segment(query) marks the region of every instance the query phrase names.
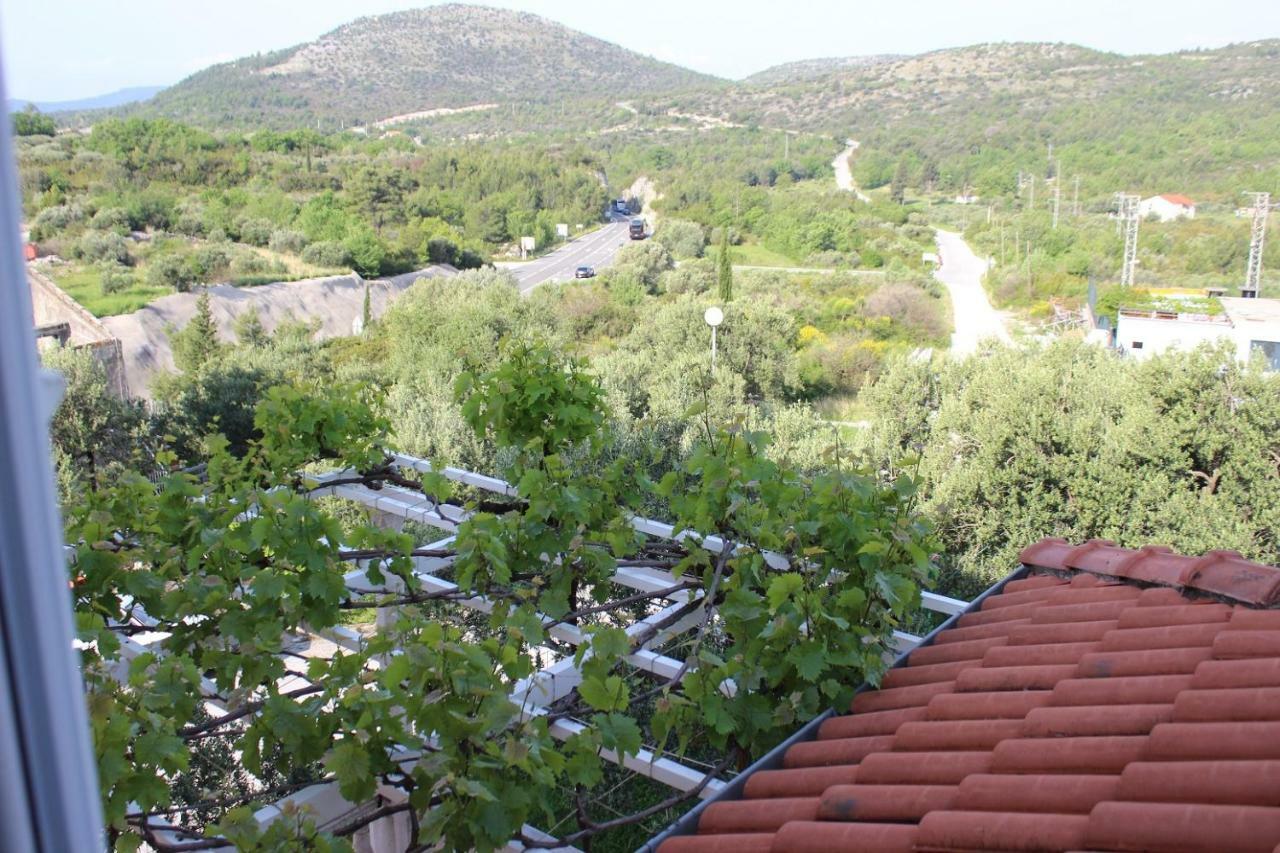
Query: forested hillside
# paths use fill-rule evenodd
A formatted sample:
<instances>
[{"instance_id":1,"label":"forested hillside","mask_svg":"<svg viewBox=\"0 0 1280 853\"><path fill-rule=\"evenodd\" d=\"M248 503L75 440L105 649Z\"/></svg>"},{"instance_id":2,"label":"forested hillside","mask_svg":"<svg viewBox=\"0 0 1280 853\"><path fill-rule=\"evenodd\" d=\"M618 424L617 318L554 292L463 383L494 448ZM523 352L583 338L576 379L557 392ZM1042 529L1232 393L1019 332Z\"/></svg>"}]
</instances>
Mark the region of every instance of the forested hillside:
<instances>
[{"instance_id":1,"label":"forested hillside","mask_svg":"<svg viewBox=\"0 0 1280 853\"><path fill-rule=\"evenodd\" d=\"M911 185L930 184L956 193L968 186L983 196L1015 194L1018 173L1050 175L1049 145L1066 175L1080 174L1085 198L1101 199L1120 189L1148 194L1175 191L1234 202L1239 191L1274 184L1280 176L1280 41L1272 40L1215 49L1149 56L1120 56L1063 44L992 44L953 49L811 76L804 69L788 78L674 99L671 104L744 122L804 129L862 141L857 176L869 188L890 183L899 160L906 160Z\"/></svg>"}]
</instances>

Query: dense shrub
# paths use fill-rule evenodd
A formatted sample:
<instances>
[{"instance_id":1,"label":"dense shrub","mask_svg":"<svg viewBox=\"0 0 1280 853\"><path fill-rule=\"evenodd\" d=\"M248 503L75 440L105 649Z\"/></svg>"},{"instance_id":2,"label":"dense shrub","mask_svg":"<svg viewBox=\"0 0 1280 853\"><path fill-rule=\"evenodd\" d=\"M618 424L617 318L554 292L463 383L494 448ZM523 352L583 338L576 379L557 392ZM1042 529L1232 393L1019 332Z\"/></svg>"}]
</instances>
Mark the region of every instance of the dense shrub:
<instances>
[{"instance_id":1,"label":"dense shrub","mask_svg":"<svg viewBox=\"0 0 1280 853\"><path fill-rule=\"evenodd\" d=\"M298 231L283 229L277 229L271 232L268 242L269 249L276 252L291 254L300 254L308 244L305 235Z\"/></svg>"},{"instance_id":2,"label":"dense shrub","mask_svg":"<svg viewBox=\"0 0 1280 853\"><path fill-rule=\"evenodd\" d=\"M350 251L342 243L331 241L323 241L308 245L302 252L302 261L316 266L333 268L350 266L352 260Z\"/></svg>"},{"instance_id":3,"label":"dense shrub","mask_svg":"<svg viewBox=\"0 0 1280 853\"><path fill-rule=\"evenodd\" d=\"M119 234L91 230L85 232L77 242L73 250L73 255L79 259L92 262L107 261L122 264L128 263L129 258L127 241Z\"/></svg>"}]
</instances>

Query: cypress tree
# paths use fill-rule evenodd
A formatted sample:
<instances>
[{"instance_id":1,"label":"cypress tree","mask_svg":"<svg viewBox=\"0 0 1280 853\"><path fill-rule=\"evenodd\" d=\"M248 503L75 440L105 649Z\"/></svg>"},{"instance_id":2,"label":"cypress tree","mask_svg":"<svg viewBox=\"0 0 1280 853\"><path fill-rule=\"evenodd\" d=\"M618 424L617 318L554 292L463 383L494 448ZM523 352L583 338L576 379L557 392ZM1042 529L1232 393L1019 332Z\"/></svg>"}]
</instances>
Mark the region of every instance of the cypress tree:
<instances>
[{"instance_id":1,"label":"cypress tree","mask_svg":"<svg viewBox=\"0 0 1280 853\"><path fill-rule=\"evenodd\" d=\"M718 276L719 294L721 302L725 304L729 303L732 299L733 274L729 251L728 228L722 228L720 249L718 263Z\"/></svg>"},{"instance_id":2,"label":"cypress tree","mask_svg":"<svg viewBox=\"0 0 1280 853\"><path fill-rule=\"evenodd\" d=\"M171 342L175 364L185 373L194 372L219 354L222 347L211 311L211 305L207 291L202 291L197 300L196 313L182 330L171 336Z\"/></svg>"},{"instance_id":3,"label":"cypress tree","mask_svg":"<svg viewBox=\"0 0 1280 853\"><path fill-rule=\"evenodd\" d=\"M362 334L368 334L369 327L371 323L371 302L370 287L367 281L365 284L362 311Z\"/></svg>"}]
</instances>

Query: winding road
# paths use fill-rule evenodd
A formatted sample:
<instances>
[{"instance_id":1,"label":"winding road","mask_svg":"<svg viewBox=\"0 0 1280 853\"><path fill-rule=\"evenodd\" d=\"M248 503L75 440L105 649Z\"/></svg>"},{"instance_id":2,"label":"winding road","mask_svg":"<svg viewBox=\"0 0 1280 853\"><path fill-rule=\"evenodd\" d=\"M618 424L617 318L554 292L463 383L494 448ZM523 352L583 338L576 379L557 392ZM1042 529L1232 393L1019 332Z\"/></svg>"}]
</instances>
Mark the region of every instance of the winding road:
<instances>
[{"instance_id":1,"label":"winding road","mask_svg":"<svg viewBox=\"0 0 1280 853\"><path fill-rule=\"evenodd\" d=\"M1012 340L1002 318L992 305L982 284L982 277L988 269L988 262L978 257L958 233L936 229L936 236L941 264L933 275L948 289L953 307L954 329L951 342L951 353L959 357L973 354L981 341L993 338L1004 344L1011 344Z\"/></svg>"},{"instance_id":2,"label":"winding road","mask_svg":"<svg viewBox=\"0 0 1280 853\"><path fill-rule=\"evenodd\" d=\"M1008 346L1013 341L1002 317L993 307L982 284L982 278L988 268L988 263L977 256L958 233L935 229L940 265L933 275L947 288L953 307L953 332L950 351L953 355L966 356L976 352L980 342L992 338ZM855 185L851 171L850 157L859 147L858 140L846 139L847 146L832 162L837 188L854 193L860 201L869 202L870 198Z\"/></svg>"},{"instance_id":3,"label":"winding road","mask_svg":"<svg viewBox=\"0 0 1280 853\"><path fill-rule=\"evenodd\" d=\"M852 178L850 158L859 146L859 142L852 139L846 139L847 147L832 161L837 187L842 190L853 192L858 199L865 203L870 203L870 198L856 186Z\"/></svg>"}]
</instances>

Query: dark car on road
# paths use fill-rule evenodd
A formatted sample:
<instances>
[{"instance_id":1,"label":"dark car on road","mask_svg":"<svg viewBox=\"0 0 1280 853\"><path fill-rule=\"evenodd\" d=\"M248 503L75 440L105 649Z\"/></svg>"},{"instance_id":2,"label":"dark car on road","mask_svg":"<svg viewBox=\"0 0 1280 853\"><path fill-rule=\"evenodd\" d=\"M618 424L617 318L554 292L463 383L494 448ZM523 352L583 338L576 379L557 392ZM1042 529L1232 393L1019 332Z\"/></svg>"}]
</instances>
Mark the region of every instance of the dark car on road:
<instances>
[{"instance_id":1,"label":"dark car on road","mask_svg":"<svg viewBox=\"0 0 1280 853\"><path fill-rule=\"evenodd\" d=\"M583 265L585 266L579 266L575 271L575 278L578 279L593 278L596 274L593 267Z\"/></svg>"},{"instance_id":2,"label":"dark car on road","mask_svg":"<svg viewBox=\"0 0 1280 853\"><path fill-rule=\"evenodd\" d=\"M633 218L629 225L629 235L631 240L643 240L646 236L646 227L643 218Z\"/></svg>"}]
</instances>

